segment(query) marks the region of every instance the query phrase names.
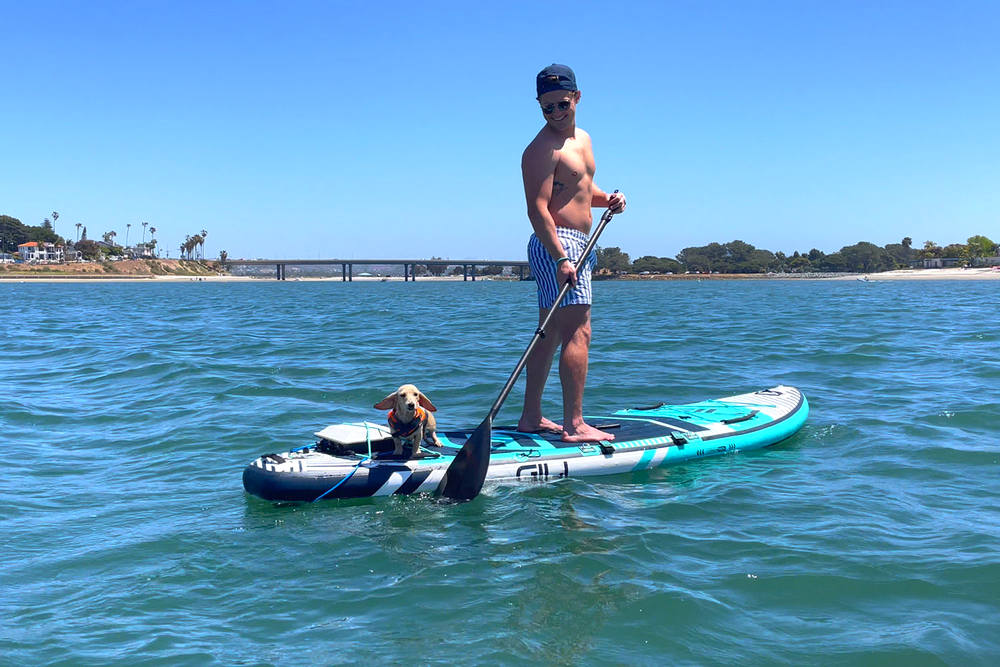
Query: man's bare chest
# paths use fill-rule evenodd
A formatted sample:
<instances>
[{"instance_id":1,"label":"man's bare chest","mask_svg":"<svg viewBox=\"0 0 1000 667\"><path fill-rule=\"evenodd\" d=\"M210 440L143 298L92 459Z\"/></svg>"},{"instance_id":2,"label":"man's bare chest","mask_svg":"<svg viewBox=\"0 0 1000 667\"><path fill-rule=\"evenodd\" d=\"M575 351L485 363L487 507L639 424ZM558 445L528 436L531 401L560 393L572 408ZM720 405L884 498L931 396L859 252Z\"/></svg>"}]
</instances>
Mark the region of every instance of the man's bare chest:
<instances>
[{"instance_id":1,"label":"man's bare chest","mask_svg":"<svg viewBox=\"0 0 1000 667\"><path fill-rule=\"evenodd\" d=\"M564 181L572 182L591 177L594 172L593 160L588 157L584 151L580 150L565 150L559 152L559 157L555 171L556 177L563 177Z\"/></svg>"}]
</instances>

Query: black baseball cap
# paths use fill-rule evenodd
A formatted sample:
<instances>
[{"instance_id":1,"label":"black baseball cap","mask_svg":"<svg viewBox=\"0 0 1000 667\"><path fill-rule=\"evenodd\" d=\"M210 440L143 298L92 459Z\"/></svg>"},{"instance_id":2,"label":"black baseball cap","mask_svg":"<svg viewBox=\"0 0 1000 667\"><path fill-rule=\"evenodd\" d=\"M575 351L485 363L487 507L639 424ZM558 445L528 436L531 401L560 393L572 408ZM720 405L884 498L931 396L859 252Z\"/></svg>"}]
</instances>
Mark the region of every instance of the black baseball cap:
<instances>
[{"instance_id":1,"label":"black baseball cap","mask_svg":"<svg viewBox=\"0 0 1000 667\"><path fill-rule=\"evenodd\" d=\"M538 97L548 92L558 90L577 91L577 86L574 72L570 67L559 64L553 64L540 71L536 78L536 89Z\"/></svg>"}]
</instances>

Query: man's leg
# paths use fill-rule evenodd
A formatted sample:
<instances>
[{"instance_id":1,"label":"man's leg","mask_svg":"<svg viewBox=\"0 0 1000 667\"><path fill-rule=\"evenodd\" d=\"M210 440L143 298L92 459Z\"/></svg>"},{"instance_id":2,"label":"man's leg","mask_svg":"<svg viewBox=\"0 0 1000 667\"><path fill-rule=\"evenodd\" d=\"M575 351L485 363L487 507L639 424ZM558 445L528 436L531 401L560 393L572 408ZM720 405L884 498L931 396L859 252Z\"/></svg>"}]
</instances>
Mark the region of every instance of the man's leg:
<instances>
[{"instance_id":1,"label":"man's leg","mask_svg":"<svg viewBox=\"0 0 1000 667\"><path fill-rule=\"evenodd\" d=\"M549 325L550 331L538 341L528 358L525 366L526 378L526 385L523 410L518 425L518 430L526 432L541 430L560 430L560 426L542 416L541 407L541 400L545 384L550 371L556 348L560 341L559 328L557 322L560 311L565 309L557 309ZM539 327L548 310L539 310Z\"/></svg>"},{"instance_id":2,"label":"man's leg","mask_svg":"<svg viewBox=\"0 0 1000 667\"><path fill-rule=\"evenodd\" d=\"M589 348L591 337L590 306L580 304L566 306L559 309L558 331L562 344L559 369L562 387L564 408L563 441L577 442L614 439L613 435L594 428L584 422L582 412L583 397L587 374L589 358Z\"/></svg>"}]
</instances>

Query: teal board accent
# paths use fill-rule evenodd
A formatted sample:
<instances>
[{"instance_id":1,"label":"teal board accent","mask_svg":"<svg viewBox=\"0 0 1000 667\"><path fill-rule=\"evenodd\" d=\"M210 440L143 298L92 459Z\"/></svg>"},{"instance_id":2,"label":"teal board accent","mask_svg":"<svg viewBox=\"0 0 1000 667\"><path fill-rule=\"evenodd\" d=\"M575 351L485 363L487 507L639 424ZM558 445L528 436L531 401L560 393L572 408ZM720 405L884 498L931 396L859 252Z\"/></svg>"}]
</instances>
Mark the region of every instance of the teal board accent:
<instances>
[{"instance_id":1,"label":"teal board accent","mask_svg":"<svg viewBox=\"0 0 1000 667\"><path fill-rule=\"evenodd\" d=\"M644 451L640 459L633 469L633 471L643 470L649 466L656 453L657 450L653 449L649 449Z\"/></svg>"}]
</instances>

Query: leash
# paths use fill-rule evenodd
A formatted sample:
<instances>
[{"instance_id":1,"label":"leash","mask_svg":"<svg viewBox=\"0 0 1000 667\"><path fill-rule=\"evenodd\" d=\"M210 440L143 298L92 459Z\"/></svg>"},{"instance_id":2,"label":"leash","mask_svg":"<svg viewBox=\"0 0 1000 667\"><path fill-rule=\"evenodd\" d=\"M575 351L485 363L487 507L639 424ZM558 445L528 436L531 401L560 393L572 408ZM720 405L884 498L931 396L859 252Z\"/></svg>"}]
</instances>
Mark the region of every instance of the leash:
<instances>
[{"instance_id":1,"label":"leash","mask_svg":"<svg viewBox=\"0 0 1000 667\"><path fill-rule=\"evenodd\" d=\"M371 457L366 456L358 462L347 476L325 492L313 500L312 502L317 502L340 486L341 485L349 480L361 465L363 463Z\"/></svg>"},{"instance_id":2,"label":"leash","mask_svg":"<svg viewBox=\"0 0 1000 667\"><path fill-rule=\"evenodd\" d=\"M372 458L372 453L369 426L365 421L366 441L368 451L368 455L359 460L358 462L347 476L325 492L313 500L312 502L317 502L323 498L350 479L364 462Z\"/></svg>"}]
</instances>

